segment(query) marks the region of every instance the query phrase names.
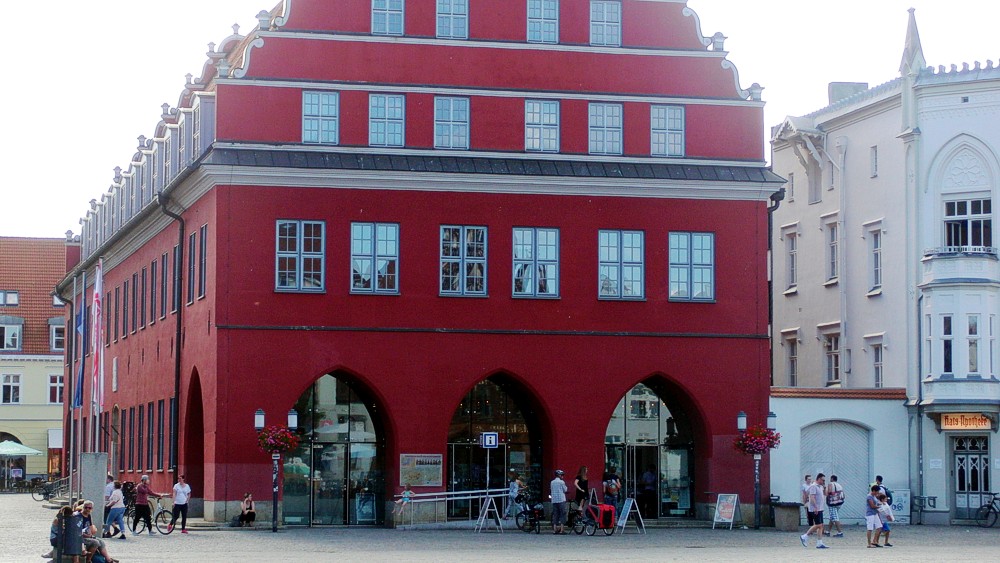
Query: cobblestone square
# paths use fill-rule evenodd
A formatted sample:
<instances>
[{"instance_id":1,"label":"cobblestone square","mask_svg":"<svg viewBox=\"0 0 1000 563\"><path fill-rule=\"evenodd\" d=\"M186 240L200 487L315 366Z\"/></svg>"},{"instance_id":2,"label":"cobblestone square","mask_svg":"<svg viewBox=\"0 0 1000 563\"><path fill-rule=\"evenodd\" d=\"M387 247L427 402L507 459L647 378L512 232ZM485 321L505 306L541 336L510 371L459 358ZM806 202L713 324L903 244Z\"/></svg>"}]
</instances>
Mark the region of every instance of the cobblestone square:
<instances>
[{"instance_id":1,"label":"cobblestone square","mask_svg":"<svg viewBox=\"0 0 1000 563\"><path fill-rule=\"evenodd\" d=\"M865 549L863 528L849 527L844 539L826 539L831 549L802 548L796 534L773 531L692 529L688 528L650 529L646 535L638 535L633 528L625 536L554 536L550 533L528 534L515 530L477 534L470 529L397 530L380 528L292 528L272 534L264 522L255 530L229 529L135 537L108 540L112 556L124 562L193 561L451 561L789 561L811 560L834 561L943 561L996 560L1000 539L1000 530L969 527L898 526L892 534L895 548ZM34 501L27 495L0 495L0 561L38 562L48 549L48 527L56 512Z\"/></svg>"}]
</instances>

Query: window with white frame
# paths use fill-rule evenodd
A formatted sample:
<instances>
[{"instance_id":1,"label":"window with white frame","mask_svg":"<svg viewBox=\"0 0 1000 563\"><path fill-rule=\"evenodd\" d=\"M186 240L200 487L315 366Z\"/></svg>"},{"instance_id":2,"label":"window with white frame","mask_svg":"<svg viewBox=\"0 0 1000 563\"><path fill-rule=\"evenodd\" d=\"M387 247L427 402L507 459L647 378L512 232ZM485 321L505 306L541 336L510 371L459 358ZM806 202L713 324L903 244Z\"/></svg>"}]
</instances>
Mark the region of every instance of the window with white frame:
<instances>
[{"instance_id":1,"label":"window with white frame","mask_svg":"<svg viewBox=\"0 0 1000 563\"><path fill-rule=\"evenodd\" d=\"M527 0L527 41L531 43L558 43L559 9L559 0Z\"/></svg>"},{"instance_id":2,"label":"window with white frame","mask_svg":"<svg viewBox=\"0 0 1000 563\"><path fill-rule=\"evenodd\" d=\"M21 332L24 325L16 324L2 324L0 327L0 350L5 351L16 351L21 349Z\"/></svg>"},{"instance_id":3,"label":"window with white frame","mask_svg":"<svg viewBox=\"0 0 1000 563\"><path fill-rule=\"evenodd\" d=\"M64 390L63 381L63 375L59 374L49 374L48 391L48 402L51 404L61 404L63 401L63 394Z\"/></svg>"},{"instance_id":4,"label":"window with white frame","mask_svg":"<svg viewBox=\"0 0 1000 563\"><path fill-rule=\"evenodd\" d=\"M325 144L335 145L339 143L339 92L330 92L303 91L302 114L302 143Z\"/></svg>"},{"instance_id":5,"label":"window with white frame","mask_svg":"<svg viewBox=\"0 0 1000 563\"><path fill-rule=\"evenodd\" d=\"M795 197L795 175L792 171L787 174L787 181L786 185L787 189L787 199L789 202L793 202Z\"/></svg>"},{"instance_id":6,"label":"window with white frame","mask_svg":"<svg viewBox=\"0 0 1000 563\"><path fill-rule=\"evenodd\" d=\"M644 235L643 231L601 230L599 234L599 287L598 296L602 299L642 299L644 295Z\"/></svg>"},{"instance_id":7,"label":"window with white frame","mask_svg":"<svg viewBox=\"0 0 1000 563\"><path fill-rule=\"evenodd\" d=\"M520 228L513 228L513 295L517 297L557 297L559 293L559 230L552 228Z\"/></svg>"},{"instance_id":8,"label":"window with white frame","mask_svg":"<svg viewBox=\"0 0 1000 563\"><path fill-rule=\"evenodd\" d=\"M789 386L797 386L798 370L798 341L796 337L785 339L785 346L787 359L786 360L788 379Z\"/></svg>"},{"instance_id":9,"label":"window with white frame","mask_svg":"<svg viewBox=\"0 0 1000 563\"><path fill-rule=\"evenodd\" d=\"M404 33L404 0L372 0L372 15L371 32L375 35L387 35L402 36Z\"/></svg>"},{"instance_id":10,"label":"window with white frame","mask_svg":"<svg viewBox=\"0 0 1000 563\"><path fill-rule=\"evenodd\" d=\"M990 198L982 198L980 199L968 199L949 201L945 202L944 224L945 230L945 245L949 247L992 247L992 215Z\"/></svg>"},{"instance_id":11,"label":"window with white frame","mask_svg":"<svg viewBox=\"0 0 1000 563\"><path fill-rule=\"evenodd\" d=\"M525 100L525 151L558 152L560 138L559 131L560 121L559 117L560 105L558 101Z\"/></svg>"},{"instance_id":12,"label":"window with white frame","mask_svg":"<svg viewBox=\"0 0 1000 563\"><path fill-rule=\"evenodd\" d=\"M0 290L0 307L13 307L19 305L19 292L14 290Z\"/></svg>"},{"instance_id":13,"label":"window with white frame","mask_svg":"<svg viewBox=\"0 0 1000 563\"><path fill-rule=\"evenodd\" d=\"M878 176L878 146L870 146L870 176L873 178Z\"/></svg>"},{"instance_id":14,"label":"window with white frame","mask_svg":"<svg viewBox=\"0 0 1000 563\"><path fill-rule=\"evenodd\" d=\"M933 360L934 356L934 342L932 336L933 332L933 322L931 314L926 314L924 320L924 331L925 335L923 344L925 357L924 365L926 366L924 375L927 377L931 377L934 372Z\"/></svg>"},{"instance_id":15,"label":"window with white frame","mask_svg":"<svg viewBox=\"0 0 1000 563\"><path fill-rule=\"evenodd\" d=\"M973 375L980 375L980 341L981 337L980 326L980 314L968 314L967 334L968 352L968 374Z\"/></svg>"},{"instance_id":16,"label":"window with white frame","mask_svg":"<svg viewBox=\"0 0 1000 563\"><path fill-rule=\"evenodd\" d=\"M351 226L352 293L398 293L399 237L399 225L394 223L370 223L354 222Z\"/></svg>"},{"instance_id":17,"label":"window with white frame","mask_svg":"<svg viewBox=\"0 0 1000 563\"><path fill-rule=\"evenodd\" d=\"M798 233L794 232L787 232L785 235L786 257L786 267L787 289L791 289L797 287L797 283L798 263L797 259Z\"/></svg>"},{"instance_id":18,"label":"window with white frame","mask_svg":"<svg viewBox=\"0 0 1000 563\"><path fill-rule=\"evenodd\" d=\"M486 275L487 259L487 228L479 226L442 225L440 231L441 248L440 257L440 295L460 295L483 296L487 295L487 279Z\"/></svg>"},{"instance_id":19,"label":"window with white frame","mask_svg":"<svg viewBox=\"0 0 1000 563\"><path fill-rule=\"evenodd\" d=\"M621 46L621 2L608 0L590 0L590 44L598 46Z\"/></svg>"},{"instance_id":20,"label":"window with white frame","mask_svg":"<svg viewBox=\"0 0 1000 563\"><path fill-rule=\"evenodd\" d=\"M669 236L669 299L673 301L708 301L714 299L714 233L671 232Z\"/></svg>"},{"instance_id":21,"label":"window with white frame","mask_svg":"<svg viewBox=\"0 0 1000 563\"><path fill-rule=\"evenodd\" d=\"M469 99L460 97L435 97L435 148L448 149L469 149Z\"/></svg>"},{"instance_id":22,"label":"window with white frame","mask_svg":"<svg viewBox=\"0 0 1000 563\"><path fill-rule=\"evenodd\" d=\"M610 154L617 155L622 154L622 105L606 103L589 103L589 153L594 154Z\"/></svg>"},{"instance_id":23,"label":"window with white frame","mask_svg":"<svg viewBox=\"0 0 1000 563\"><path fill-rule=\"evenodd\" d=\"M870 257L871 271L870 275L871 281L871 290L874 291L882 288L882 260L881 251L882 233L881 229L877 229L870 232Z\"/></svg>"},{"instance_id":24,"label":"window with white frame","mask_svg":"<svg viewBox=\"0 0 1000 563\"><path fill-rule=\"evenodd\" d=\"M839 239L838 226L836 222L832 222L827 224L825 229L826 233L826 272L828 281L832 281L837 279L839 275Z\"/></svg>"},{"instance_id":25,"label":"window with white frame","mask_svg":"<svg viewBox=\"0 0 1000 563\"><path fill-rule=\"evenodd\" d=\"M50 350L54 352L60 352L65 350L65 326L50 326Z\"/></svg>"},{"instance_id":26,"label":"window with white frame","mask_svg":"<svg viewBox=\"0 0 1000 563\"><path fill-rule=\"evenodd\" d=\"M883 370L883 347L882 343L876 343L871 346L872 358L873 383L875 388L882 388L884 385Z\"/></svg>"},{"instance_id":27,"label":"window with white frame","mask_svg":"<svg viewBox=\"0 0 1000 563\"><path fill-rule=\"evenodd\" d=\"M468 37L468 0L437 0L437 37L442 38L449 38L464 39Z\"/></svg>"},{"instance_id":28,"label":"window with white frame","mask_svg":"<svg viewBox=\"0 0 1000 563\"><path fill-rule=\"evenodd\" d=\"M2 404L19 404L21 401L21 374L2 374Z\"/></svg>"},{"instance_id":29,"label":"window with white frame","mask_svg":"<svg viewBox=\"0 0 1000 563\"><path fill-rule=\"evenodd\" d=\"M320 292L324 290L325 259L325 221L277 220L276 225L276 254L275 291L306 292Z\"/></svg>"},{"instance_id":30,"label":"window with white frame","mask_svg":"<svg viewBox=\"0 0 1000 563\"><path fill-rule=\"evenodd\" d=\"M825 357L825 368L827 384L839 383L841 379L840 348L840 336L838 332L831 334L827 334L823 336L823 342Z\"/></svg>"},{"instance_id":31,"label":"window with white frame","mask_svg":"<svg viewBox=\"0 0 1000 563\"><path fill-rule=\"evenodd\" d=\"M995 376L994 351L996 343L995 342L995 334L994 330L995 322L995 315L991 314L988 320L988 344L987 344L989 360L989 376Z\"/></svg>"},{"instance_id":32,"label":"window with white frame","mask_svg":"<svg viewBox=\"0 0 1000 563\"><path fill-rule=\"evenodd\" d=\"M942 336L941 340L942 346L942 374L953 374L953 338L952 315L942 315Z\"/></svg>"},{"instance_id":33,"label":"window with white frame","mask_svg":"<svg viewBox=\"0 0 1000 563\"><path fill-rule=\"evenodd\" d=\"M685 108L680 106L652 105L651 110L651 153L655 156L663 156L680 157L685 155Z\"/></svg>"},{"instance_id":34,"label":"window with white frame","mask_svg":"<svg viewBox=\"0 0 1000 563\"><path fill-rule=\"evenodd\" d=\"M400 147L404 146L404 129L405 99L403 95L371 94L369 108L369 145L374 146Z\"/></svg>"}]
</instances>

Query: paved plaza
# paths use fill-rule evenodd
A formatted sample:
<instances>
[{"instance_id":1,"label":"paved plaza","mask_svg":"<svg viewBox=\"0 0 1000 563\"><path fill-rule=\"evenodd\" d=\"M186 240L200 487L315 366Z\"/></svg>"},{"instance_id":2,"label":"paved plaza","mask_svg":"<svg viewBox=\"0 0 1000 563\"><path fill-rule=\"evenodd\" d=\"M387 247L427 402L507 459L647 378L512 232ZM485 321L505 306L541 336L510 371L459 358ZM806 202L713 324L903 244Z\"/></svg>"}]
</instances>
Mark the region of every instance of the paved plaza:
<instances>
[{"instance_id":1,"label":"paved plaza","mask_svg":"<svg viewBox=\"0 0 1000 563\"><path fill-rule=\"evenodd\" d=\"M850 527L844 539L827 539L831 549L802 548L796 534L767 530L652 529L644 536L631 531L626 536L558 536L511 531L478 534L470 530L396 530L380 528L352 528L290 529L274 534L267 528L248 530L195 531L184 536L177 532L167 536L156 535L109 541L111 555L125 562L180 561L184 562L247 561L453 561L801 561L987 561L1000 559L1000 528L900 526L893 533L895 548L865 549L863 530ZM48 528L55 512L23 495L0 495L0 561L42 562L40 555L48 550Z\"/></svg>"}]
</instances>

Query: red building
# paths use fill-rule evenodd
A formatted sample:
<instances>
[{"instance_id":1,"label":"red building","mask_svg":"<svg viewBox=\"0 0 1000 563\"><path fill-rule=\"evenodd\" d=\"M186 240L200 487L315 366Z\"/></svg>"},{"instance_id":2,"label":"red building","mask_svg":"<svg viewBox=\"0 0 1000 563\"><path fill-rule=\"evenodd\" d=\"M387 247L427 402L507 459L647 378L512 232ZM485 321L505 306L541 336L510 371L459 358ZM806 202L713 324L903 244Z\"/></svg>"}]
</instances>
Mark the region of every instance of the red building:
<instances>
[{"instance_id":1,"label":"red building","mask_svg":"<svg viewBox=\"0 0 1000 563\"><path fill-rule=\"evenodd\" d=\"M649 517L706 515L711 491L752 495L752 464L731 448L738 410L763 423L769 388L767 253L767 204L781 181L764 167L761 89L742 90L720 37L703 38L696 16L681 2L512 0L285 0L248 35L226 38L158 125L84 221L82 261L59 286L69 299L74 277L93 281L96 261L104 260L106 447L123 479L151 471L156 489L170 486L173 453L210 519L230 520L244 491L268 498L270 461L256 446L252 415L263 407L269 423L282 422L290 408L298 412L304 446L284 458L283 519L288 524L381 523L386 502L409 481L418 493L486 487L486 453L478 444L480 432L499 432L500 445L490 454L490 487L505 487L505 470L514 469L547 494L553 470L589 466L594 487L606 463L616 465ZM454 503L448 513L460 517L471 507Z\"/></svg>"}]
</instances>

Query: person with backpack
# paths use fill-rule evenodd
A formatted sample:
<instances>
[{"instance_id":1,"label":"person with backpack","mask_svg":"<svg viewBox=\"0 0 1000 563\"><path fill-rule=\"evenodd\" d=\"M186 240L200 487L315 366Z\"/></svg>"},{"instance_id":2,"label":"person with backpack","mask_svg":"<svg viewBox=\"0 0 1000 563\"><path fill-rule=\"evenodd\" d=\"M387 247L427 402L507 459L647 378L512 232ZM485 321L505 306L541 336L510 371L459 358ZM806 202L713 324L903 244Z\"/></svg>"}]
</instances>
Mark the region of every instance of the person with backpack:
<instances>
[{"instance_id":1,"label":"person with backpack","mask_svg":"<svg viewBox=\"0 0 1000 563\"><path fill-rule=\"evenodd\" d=\"M846 496L843 487L839 484L837 475L831 475L830 482L827 486L826 491L829 514L830 529L823 533L828 536L831 535L834 527L836 527L836 533L832 537L842 538L844 536L839 515L839 509L844 503Z\"/></svg>"},{"instance_id":2,"label":"person with backpack","mask_svg":"<svg viewBox=\"0 0 1000 563\"><path fill-rule=\"evenodd\" d=\"M618 476L616 466L611 465L603 476L602 480L604 487L604 503L614 505L618 509L619 505L620 493L622 485L620 477Z\"/></svg>"}]
</instances>

